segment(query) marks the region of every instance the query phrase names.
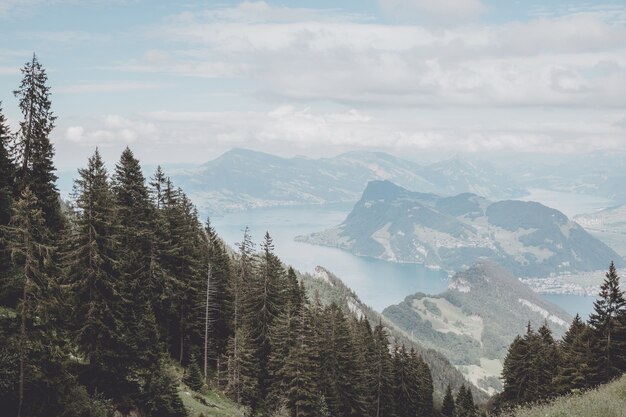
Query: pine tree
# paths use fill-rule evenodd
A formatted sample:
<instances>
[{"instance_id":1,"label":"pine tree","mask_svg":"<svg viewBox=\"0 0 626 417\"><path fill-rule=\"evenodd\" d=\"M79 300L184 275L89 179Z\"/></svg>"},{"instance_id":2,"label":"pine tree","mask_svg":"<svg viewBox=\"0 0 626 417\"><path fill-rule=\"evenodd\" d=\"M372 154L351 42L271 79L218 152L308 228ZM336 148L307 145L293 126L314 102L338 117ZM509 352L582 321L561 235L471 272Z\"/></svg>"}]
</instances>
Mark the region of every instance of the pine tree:
<instances>
[{"instance_id":1,"label":"pine tree","mask_svg":"<svg viewBox=\"0 0 626 417\"><path fill-rule=\"evenodd\" d=\"M448 383L446 390L446 392L443 399L441 413L442 417L455 417L455 409L456 407L454 398L452 392L451 386Z\"/></svg>"},{"instance_id":2,"label":"pine tree","mask_svg":"<svg viewBox=\"0 0 626 417\"><path fill-rule=\"evenodd\" d=\"M15 203L13 214L9 226L5 228L13 261L21 272L22 280L22 297L17 311L20 323L19 332L19 362L18 417L22 415L24 404L26 382L29 377L28 373L40 364L34 363L32 353L36 345L43 342L41 335L32 335L35 326L41 328L47 323L49 303L51 297L52 279L47 274L47 265L50 261L53 248L45 244L49 239L42 211L35 195L27 187L22 190L20 199ZM48 343L52 344L51 339Z\"/></svg>"},{"instance_id":3,"label":"pine tree","mask_svg":"<svg viewBox=\"0 0 626 417\"><path fill-rule=\"evenodd\" d=\"M8 225L11 218L14 188L15 168L10 157L9 150L9 146L11 138L11 133L1 107L2 102L0 102L0 227ZM10 260L10 253L3 239L0 239L0 301L4 298L4 293L9 298L13 298L9 293L10 280L9 273L11 269Z\"/></svg>"},{"instance_id":4,"label":"pine tree","mask_svg":"<svg viewBox=\"0 0 626 417\"><path fill-rule=\"evenodd\" d=\"M418 409L417 403L418 395L416 380L414 373L409 362L409 356L404 345L395 348L393 358L394 386L394 393L395 413L397 417L412 417L417 415Z\"/></svg>"},{"instance_id":5,"label":"pine tree","mask_svg":"<svg viewBox=\"0 0 626 417\"><path fill-rule=\"evenodd\" d=\"M473 396L470 388L465 386L464 383L459 390L456 401L456 417L477 417L478 415L476 407L474 403Z\"/></svg>"},{"instance_id":6,"label":"pine tree","mask_svg":"<svg viewBox=\"0 0 626 417\"><path fill-rule=\"evenodd\" d=\"M93 373L108 369L117 362L116 351L118 347L123 318L121 305L120 282L116 259L120 251L115 238L117 232L115 210L107 172L98 150L89 159L87 168L79 170L79 178L75 182L73 196L77 211L70 236L69 250L65 257L67 267L68 281L73 297L72 323L76 342L82 353L86 355ZM113 381L103 381L102 385L117 384ZM124 377L118 375L119 380Z\"/></svg>"},{"instance_id":7,"label":"pine tree","mask_svg":"<svg viewBox=\"0 0 626 417\"><path fill-rule=\"evenodd\" d=\"M370 365L374 375L373 396L374 400L373 409L370 415L377 417L390 417L394 415L393 406L393 375L392 360L387 332L380 321L373 331L374 353L370 360Z\"/></svg>"},{"instance_id":8,"label":"pine tree","mask_svg":"<svg viewBox=\"0 0 626 417\"><path fill-rule=\"evenodd\" d=\"M555 383L557 392L562 395L573 391L590 388L593 383L593 357L590 336L592 335L591 330L581 319L578 313L560 343L557 377L555 379Z\"/></svg>"},{"instance_id":9,"label":"pine tree","mask_svg":"<svg viewBox=\"0 0 626 417\"><path fill-rule=\"evenodd\" d=\"M336 304L332 304L324 310L323 319L325 323L325 328L318 328L320 344L320 366L322 373L321 387L332 415L350 416L363 416L366 412L366 406L364 398L364 386L359 378L362 374L355 359L356 348L350 334L348 323L341 309Z\"/></svg>"},{"instance_id":10,"label":"pine tree","mask_svg":"<svg viewBox=\"0 0 626 417\"><path fill-rule=\"evenodd\" d=\"M426 364L412 347L409 356L410 365L411 369L414 374L417 396L416 401L417 415L421 417L431 417L433 414L433 384L432 377L430 370Z\"/></svg>"},{"instance_id":11,"label":"pine tree","mask_svg":"<svg viewBox=\"0 0 626 417\"><path fill-rule=\"evenodd\" d=\"M193 390L196 391L200 391L204 385L204 379L196 358L192 353L189 360L189 364L187 368L187 372L184 378L183 382Z\"/></svg>"},{"instance_id":12,"label":"pine tree","mask_svg":"<svg viewBox=\"0 0 626 417\"><path fill-rule=\"evenodd\" d=\"M162 360L156 368L154 375L151 377L144 390L143 397L141 402L144 415L152 417L185 417L188 415L181 399L177 391L177 382Z\"/></svg>"},{"instance_id":13,"label":"pine tree","mask_svg":"<svg viewBox=\"0 0 626 417\"><path fill-rule=\"evenodd\" d=\"M229 341L227 350L228 362L228 384L225 390L235 402L239 405L255 406L259 398L258 391L258 362L256 356L256 349L250 336L250 332L245 328L239 328Z\"/></svg>"},{"instance_id":14,"label":"pine tree","mask_svg":"<svg viewBox=\"0 0 626 417\"><path fill-rule=\"evenodd\" d=\"M552 397L556 394L554 381L557 376L558 356L557 346L550 330L545 322L538 330L539 342L538 349L533 358L533 365L536 370L535 372L537 376L536 384L537 388L537 395L534 401L543 401Z\"/></svg>"},{"instance_id":15,"label":"pine tree","mask_svg":"<svg viewBox=\"0 0 626 417\"><path fill-rule=\"evenodd\" d=\"M124 301L121 306L123 321L123 329L119 332L121 345L118 349L118 366L125 368L127 372L142 375L147 379L158 362L159 353L158 333L156 320L152 304L155 297L155 283L151 281L151 272L153 236L152 221L153 209L140 165L130 149L126 147L115 169L113 180L113 197L116 209L117 232L115 236L120 249L115 257L119 263L120 283L120 295ZM141 382L130 384L123 393L118 391L119 396L129 397L133 392L141 389ZM130 378L132 382L138 378Z\"/></svg>"},{"instance_id":16,"label":"pine tree","mask_svg":"<svg viewBox=\"0 0 626 417\"><path fill-rule=\"evenodd\" d=\"M530 379L527 373L528 361L528 343L526 339L518 335L511 344L504 361L502 374L503 384L503 390L500 396L503 403L508 404L519 404L524 402L526 398L525 393L525 388L528 384Z\"/></svg>"},{"instance_id":17,"label":"pine tree","mask_svg":"<svg viewBox=\"0 0 626 417\"><path fill-rule=\"evenodd\" d=\"M311 311L307 306L305 301L300 307L295 318L294 343L284 360L284 363L277 374L286 395L287 404L295 417L314 417L324 413L319 410L320 394L317 384L318 366L318 354L315 342L313 324L311 316Z\"/></svg>"},{"instance_id":18,"label":"pine tree","mask_svg":"<svg viewBox=\"0 0 626 417\"><path fill-rule=\"evenodd\" d=\"M620 374L626 367L626 339L622 334L626 329L622 329L621 321L621 317L626 314L626 300L620 286L620 281L613 262L611 262L609 270L606 274L605 280L602 285L598 300L594 302L594 313L590 315L589 323L595 331L600 342L598 354L600 359L603 363L604 377L604 383Z\"/></svg>"},{"instance_id":19,"label":"pine tree","mask_svg":"<svg viewBox=\"0 0 626 417\"><path fill-rule=\"evenodd\" d=\"M270 334L270 329L274 321L284 304L281 288L284 280L284 272L280 261L274 253L274 245L269 233L266 233L261 248L261 252L256 271L250 277L244 295L244 302L243 309L246 325L250 329L253 342L257 347L257 355L259 366L259 392L260 398L265 398L269 384L268 365L269 356L271 351Z\"/></svg>"},{"instance_id":20,"label":"pine tree","mask_svg":"<svg viewBox=\"0 0 626 417\"><path fill-rule=\"evenodd\" d=\"M253 278L253 272L255 267L254 248L249 232L249 228L245 227L243 240L238 244L239 256L237 270L233 275L231 282L231 290L233 298L233 333L228 343L228 389L238 405L242 404L243 397L242 392L242 364L246 362L239 356L246 350L241 348L242 343L250 344L250 340L239 340L241 336L245 334L246 338L250 338L248 330L245 328L244 313L244 305L246 293L245 288ZM257 391L258 377L258 373L255 378L254 389L250 391L256 395ZM248 366L251 371L255 370L255 366ZM254 354L251 357L256 358Z\"/></svg>"},{"instance_id":21,"label":"pine tree","mask_svg":"<svg viewBox=\"0 0 626 417\"><path fill-rule=\"evenodd\" d=\"M51 110L50 93L50 88L47 84L47 76L44 68L33 53L32 61L26 63L22 69L23 78L20 87L13 93L19 101L19 107L24 118L20 125L13 151L17 167L17 185L21 191L27 186L35 197L42 210L45 226L54 232L60 231L64 226L64 220L60 209L59 196L55 183L57 178L53 162L54 148L50 141L49 136L54 127L56 118ZM56 234L50 234L48 238L54 238Z\"/></svg>"},{"instance_id":22,"label":"pine tree","mask_svg":"<svg viewBox=\"0 0 626 417\"><path fill-rule=\"evenodd\" d=\"M208 261L211 273L211 289L209 293L208 309L209 315L208 323L209 327L208 332L210 336L209 341L209 359L215 368L219 373L220 367L220 359L225 356L227 342L232 333L231 323L232 309L231 277L232 273L232 268L229 256L220 238L207 220L205 227L205 231L207 236L208 255Z\"/></svg>"}]
</instances>

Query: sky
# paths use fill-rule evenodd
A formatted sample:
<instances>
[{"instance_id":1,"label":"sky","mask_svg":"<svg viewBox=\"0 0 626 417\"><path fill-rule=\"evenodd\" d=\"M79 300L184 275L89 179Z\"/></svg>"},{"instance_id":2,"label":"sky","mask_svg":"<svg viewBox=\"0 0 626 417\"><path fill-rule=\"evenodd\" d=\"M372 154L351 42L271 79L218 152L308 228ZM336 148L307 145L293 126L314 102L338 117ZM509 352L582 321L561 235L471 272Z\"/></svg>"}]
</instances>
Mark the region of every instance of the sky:
<instances>
[{"instance_id":1,"label":"sky","mask_svg":"<svg viewBox=\"0 0 626 417\"><path fill-rule=\"evenodd\" d=\"M97 145L108 161L114 161L125 146L130 146L143 163L203 163L236 146L283 155L332 156L348 150L375 150L418 159L429 155L506 153L524 155L584 154L599 150L626 150L626 1L380 0L203 1L139 0L0 0L0 100L11 125L16 128L21 118L12 92L20 84L20 68L35 52L48 73L54 111L58 117L52 138L57 150L56 163L61 169L81 166Z\"/></svg>"}]
</instances>

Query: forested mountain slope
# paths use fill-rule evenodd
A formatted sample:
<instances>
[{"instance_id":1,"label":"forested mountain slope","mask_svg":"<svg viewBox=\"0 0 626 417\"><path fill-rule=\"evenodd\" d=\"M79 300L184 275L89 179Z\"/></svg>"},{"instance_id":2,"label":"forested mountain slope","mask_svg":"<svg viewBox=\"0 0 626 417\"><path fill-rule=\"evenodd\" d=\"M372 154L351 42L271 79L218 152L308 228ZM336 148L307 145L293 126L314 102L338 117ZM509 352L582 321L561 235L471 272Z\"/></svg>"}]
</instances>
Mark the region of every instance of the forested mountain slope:
<instances>
[{"instance_id":1,"label":"forested mountain slope","mask_svg":"<svg viewBox=\"0 0 626 417\"><path fill-rule=\"evenodd\" d=\"M420 354L431 369L434 384L435 396L439 402L443 397L448 384L457 392L462 384L469 384L462 373L455 368L444 354L426 344L427 340L419 334L413 334L397 324L384 315L378 313L360 301L357 295L344 284L337 276L323 268L318 266L313 274L302 274L301 277L311 299L319 299L323 304L336 303L343 307L346 311L350 311L358 317L365 317L372 323L382 323L388 330L392 339L396 343L414 347ZM485 392L472 385L472 391L477 401L481 402L487 399Z\"/></svg>"},{"instance_id":2,"label":"forested mountain slope","mask_svg":"<svg viewBox=\"0 0 626 417\"><path fill-rule=\"evenodd\" d=\"M400 304L388 307L383 312L384 317L425 346L441 353L460 369L467 378L491 394L502 388L500 377L502 366L508 347L515 337L525 332L528 323L537 329L546 321L557 337L563 336L572 318L560 308L544 300L505 270L490 262L483 261L464 271L458 273L450 279L448 290L438 295L417 294L409 296Z\"/></svg>"}]
</instances>

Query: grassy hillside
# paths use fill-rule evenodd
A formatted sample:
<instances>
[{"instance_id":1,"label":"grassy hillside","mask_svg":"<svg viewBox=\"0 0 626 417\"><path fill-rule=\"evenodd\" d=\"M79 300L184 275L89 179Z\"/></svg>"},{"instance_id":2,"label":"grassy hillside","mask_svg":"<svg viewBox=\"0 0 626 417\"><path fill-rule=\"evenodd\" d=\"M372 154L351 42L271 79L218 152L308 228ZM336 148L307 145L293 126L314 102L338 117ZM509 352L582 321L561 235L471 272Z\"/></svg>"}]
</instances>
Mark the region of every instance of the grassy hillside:
<instances>
[{"instance_id":1,"label":"grassy hillside","mask_svg":"<svg viewBox=\"0 0 626 417\"><path fill-rule=\"evenodd\" d=\"M179 381L178 388L178 392L188 413L188 417L197 417L201 416L208 417L244 417L244 409L238 409L235 403L222 394L205 388L202 392L196 392L191 389L182 382L183 370L179 365L173 363L172 369Z\"/></svg>"},{"instance_id":2,"label":"grassy hillside","mask_svg":"<svg viewBox=\"0 0 626 417\"><path fill-rule=\"evenodd\" d=\"M507 417L626 417L626 375L619 380L583 394L581 395L573 395L557 399L557 400L550 404L519 410L506 416Z\"/></svg>"},{"instance_id":3,"label":"grassy hillside","mask_svg":"<svg viewBox=\"0 0 626 417\"><path fill-rule=\"evenodd\" d=\"M502 388L500 378L502 362L513 339L519 334L524 334L528 321L536 329L547 320L556 338L560 338L568 328L571 318L565 311L544 300L507 271L488 261L481 261L471 268L460 272L450 279L448 290L438 295L431 296L419 293L405 298L403 302L386 308L383 312L384 316L407 333L412 335L424 346L435 350L446 356L471 382L493 395Z\"/></svg>"}]
</instances>

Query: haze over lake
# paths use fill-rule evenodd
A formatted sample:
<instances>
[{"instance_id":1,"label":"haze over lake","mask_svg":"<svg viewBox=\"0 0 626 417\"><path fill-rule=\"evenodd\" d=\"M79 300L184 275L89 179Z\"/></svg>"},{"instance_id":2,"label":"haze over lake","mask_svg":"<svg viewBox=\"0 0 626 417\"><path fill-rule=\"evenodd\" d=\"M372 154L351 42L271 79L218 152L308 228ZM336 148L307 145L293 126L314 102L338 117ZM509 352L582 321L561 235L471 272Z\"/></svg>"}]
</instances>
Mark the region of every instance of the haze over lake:
<instances>
[{"instance_id":1,"label":"haze over lake","mask_svg":"<svg viewBox=\"0 0 626 417\"><path fill-rule=\"evenodd\" d=\"M400 302L407 296L420 291L431 295L446 290L448 277L445 272L430 269L418 264L404 264L388 262L354 255L340 249L318 246L294 241L294 237L318 231L341 223L350 211L345 209L303 208L277 208L275 209L261 209L229 214L211 219L213 225L218 233L232 246L241 241L244 226L249 226L254 242L260 242L265 232L269 231L274 241L276 251L280 258L302 272L312 272L316 266L320 265L339 276L347 286L354 290L361 300L379 312L390 305ZM545 298L561 307L574 316L578 312L585 318L592 310L593 297L568 295L546 295ZM576 195L571 194L567 201L572 202L568 210L575 210ZM541 195L549 196L548 191L543 191Z\"/></svg>"}]
</instances>

